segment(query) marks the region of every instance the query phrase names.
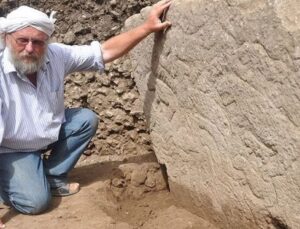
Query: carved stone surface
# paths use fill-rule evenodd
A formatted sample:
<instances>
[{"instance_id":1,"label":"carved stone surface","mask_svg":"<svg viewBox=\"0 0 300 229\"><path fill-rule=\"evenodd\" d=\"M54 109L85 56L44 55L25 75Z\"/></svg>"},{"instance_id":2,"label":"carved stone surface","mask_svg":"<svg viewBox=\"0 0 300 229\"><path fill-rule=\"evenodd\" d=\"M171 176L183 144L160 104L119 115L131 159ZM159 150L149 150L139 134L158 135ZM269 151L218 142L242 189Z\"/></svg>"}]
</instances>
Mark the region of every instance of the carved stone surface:
<instances>
[{"instance_id":1,"label":"carved stone surface","mask_svg":"<svg viewBox=\"0 0 300 229\"><path fill-rule=\"evenodd\" d=\"M300 228L300 170L299 166L300 146L300 79L299 75L300 59L300 2L296 0L279 1L271 0L200 0L174 0L166 18L174 24L168 33L151 36L144 41L131 53L135 78L141 97L141 105L147 118L155 151L160 163L166 164L171 191L181 203L192 211L222 228ZM147 14L149 8L129 19L126 23L127 28L139 24Z\"/></svg>"}]
</instances>

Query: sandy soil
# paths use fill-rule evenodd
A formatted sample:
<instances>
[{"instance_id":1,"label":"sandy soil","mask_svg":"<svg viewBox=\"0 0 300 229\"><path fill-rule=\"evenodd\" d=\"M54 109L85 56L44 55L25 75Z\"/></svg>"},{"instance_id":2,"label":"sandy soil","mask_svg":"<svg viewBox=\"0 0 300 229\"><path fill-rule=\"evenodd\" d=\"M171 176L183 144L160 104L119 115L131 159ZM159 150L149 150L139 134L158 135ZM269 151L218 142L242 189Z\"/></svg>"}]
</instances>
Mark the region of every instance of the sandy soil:
<instances>
[{"instance_id":1,"label":"sandy soil","mask_svg":"<svg viewBox=\"0 0 300 229\"><path fill-rule=\"evenodd\" d=\"M130 192L123 191L121 195L116 196L112 190L112 180L120 178L116 172L120 167L121 162L103 162L79 167L74 169L70 177L71 180L79 182L82 188L76 195L60 198L53 198L52 204L49 210L43 214L35 216L22 215L11 208L4 208L0 209L0 214L7 228L29 229L38 229L42 228L57 229L67 229L71 228L80 229L92 228L115 229L163 229L167 228L182 229L192 228L199 229L215 228L200 218L181 208L176 206L175 202L170 192L166 189L159 191L142 191L139 195L135 195ZM145 185L141 184L137 190L146 190L141 188ZM131 185L127 183L127 189ZM131 166L135 164L130 163Z\"/></svg>"},{"instance_id":2,"label":"sandy soil","mask_svg":"<svg viewBox=\"0 0 300 229\"><path fill-rule=\"evenodd\" d=\"M0 210L0 215L8 228L32 228L96 228L138 228L143 225L148 218L155 216L155 212L159 209L167 208L172 205L173 200L169 192L166 190L159 192L146 194L144 199L118 202L111 195L109 189L109 182L117 164L113 163L101 163L93 165L87 166L75 169L70 178L81 183L81 191L77 194L72 196L61 198L53 198L52 204L49 211L41 215L35 216L30 216L19 214L15 210L7 208Z\"/></svg>"},{"instance_id":3,"label":"sandy soil","mask_svg":"<svg viewBox=\"0 0 300 229\"><path fill-rule=\"evenodd\" d=\"M178 229L189 228L212 228L205 222L196 216L176 206L171 194L166 190L144 193L137 198L136 196L126 196L126 198L115 198L111 189L111 180L113 179L120 164L115 162L106 162L75 168L70 177L71 180L80 182L82 187L79 193L72 196L61 198L53 198L52 204L49 210L45 213L40 215L34 216L23 215L18 213L14 210L9 208L0 209L0 215L5 223L7 228L14 228L23 229L58 228L62 229L77 228L129 229L141 228L146 229L155 228L159 229L168 228L174 228Z\"/></svg>"}]
</instances>

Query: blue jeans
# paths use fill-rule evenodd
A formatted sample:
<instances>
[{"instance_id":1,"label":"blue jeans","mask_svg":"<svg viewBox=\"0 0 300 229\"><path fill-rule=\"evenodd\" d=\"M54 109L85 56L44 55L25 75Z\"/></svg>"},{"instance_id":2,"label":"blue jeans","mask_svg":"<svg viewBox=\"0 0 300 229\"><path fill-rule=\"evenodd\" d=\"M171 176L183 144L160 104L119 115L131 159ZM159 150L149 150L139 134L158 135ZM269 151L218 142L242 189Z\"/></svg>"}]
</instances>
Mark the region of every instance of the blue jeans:
<instances>
[{"instance_id":1,"label":"blue jeans","mask_svg":"<svg viewBox=\"0 0 300 229\"><path fill-rule=\"evenodd\" d=\"M59 187L67 182L67 175L74 166L88 145L91 139L96 133L98 123L98 119L95 113L87 109L81 108L65 109L66 122L61 127L58 141L49 146L52 151L49 157L44 159L42 157L42 151L29 152L23 152L0 154L0 195L4 202L11 205L20 212L26 214L37 214L47 209L51 199L51 195L50 188Z\"/></svg>"}]
</instances>

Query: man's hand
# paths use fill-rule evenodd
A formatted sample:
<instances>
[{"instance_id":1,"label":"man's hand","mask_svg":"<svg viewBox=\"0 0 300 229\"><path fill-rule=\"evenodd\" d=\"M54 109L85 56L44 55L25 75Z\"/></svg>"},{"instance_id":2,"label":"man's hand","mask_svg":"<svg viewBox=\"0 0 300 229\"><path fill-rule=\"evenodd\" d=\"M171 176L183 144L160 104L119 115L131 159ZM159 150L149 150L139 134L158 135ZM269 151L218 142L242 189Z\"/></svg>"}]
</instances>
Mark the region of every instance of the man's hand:
<instances>
[{"instance_id":1,"label":"man's hand","mask_svg":"<svg viewBox=\"0 0 300 229\"><path fill-rule=\"evenodd\" d=\"M155 32L159 31L164 30L171 26L171 22L167 21L162 21L162 16L166 16L163 14L165 14L172 2L171 0L162 0L155 4L148 17L148 18L144 24L145 28L151 32Z\"/></svg>"},{"instance_id":2,"label":"man's hand","mask_svg":"<svg viewBox=\"0 0 300 229\"><path fill-rule=\"evenodd\" d=\"M110 62L124 55L134 47L142 40L146 37L153 32L156 32L167 29L171 24L169 21L163 22L160 19L160 17L163 13L171 4L172 0L162 0L154 5L146 21L141 25L117 36L113 37L107 41L104 42L101 47L103 56L104 63Z\"/></svg>"}]
</instances>

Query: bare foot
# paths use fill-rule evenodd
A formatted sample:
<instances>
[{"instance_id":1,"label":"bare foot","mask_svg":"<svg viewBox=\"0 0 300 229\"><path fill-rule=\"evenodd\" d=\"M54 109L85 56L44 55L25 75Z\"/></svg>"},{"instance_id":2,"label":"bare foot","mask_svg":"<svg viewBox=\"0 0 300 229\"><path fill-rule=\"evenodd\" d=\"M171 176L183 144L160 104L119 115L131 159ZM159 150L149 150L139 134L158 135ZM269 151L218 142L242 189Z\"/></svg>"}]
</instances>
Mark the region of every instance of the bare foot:
<instances>
[{"instance_id":1,"label":"bare foot","mask_svg":"<svg viewBox=\"0 0 300 229\"><path fill-rule=\"evenodd\" d=\"M70 193L77 193L80 189L80 185L81 184L77 183L73 182L75 183L70 183L69 185L69 189Z\"/></svg>"}]
</instances>

